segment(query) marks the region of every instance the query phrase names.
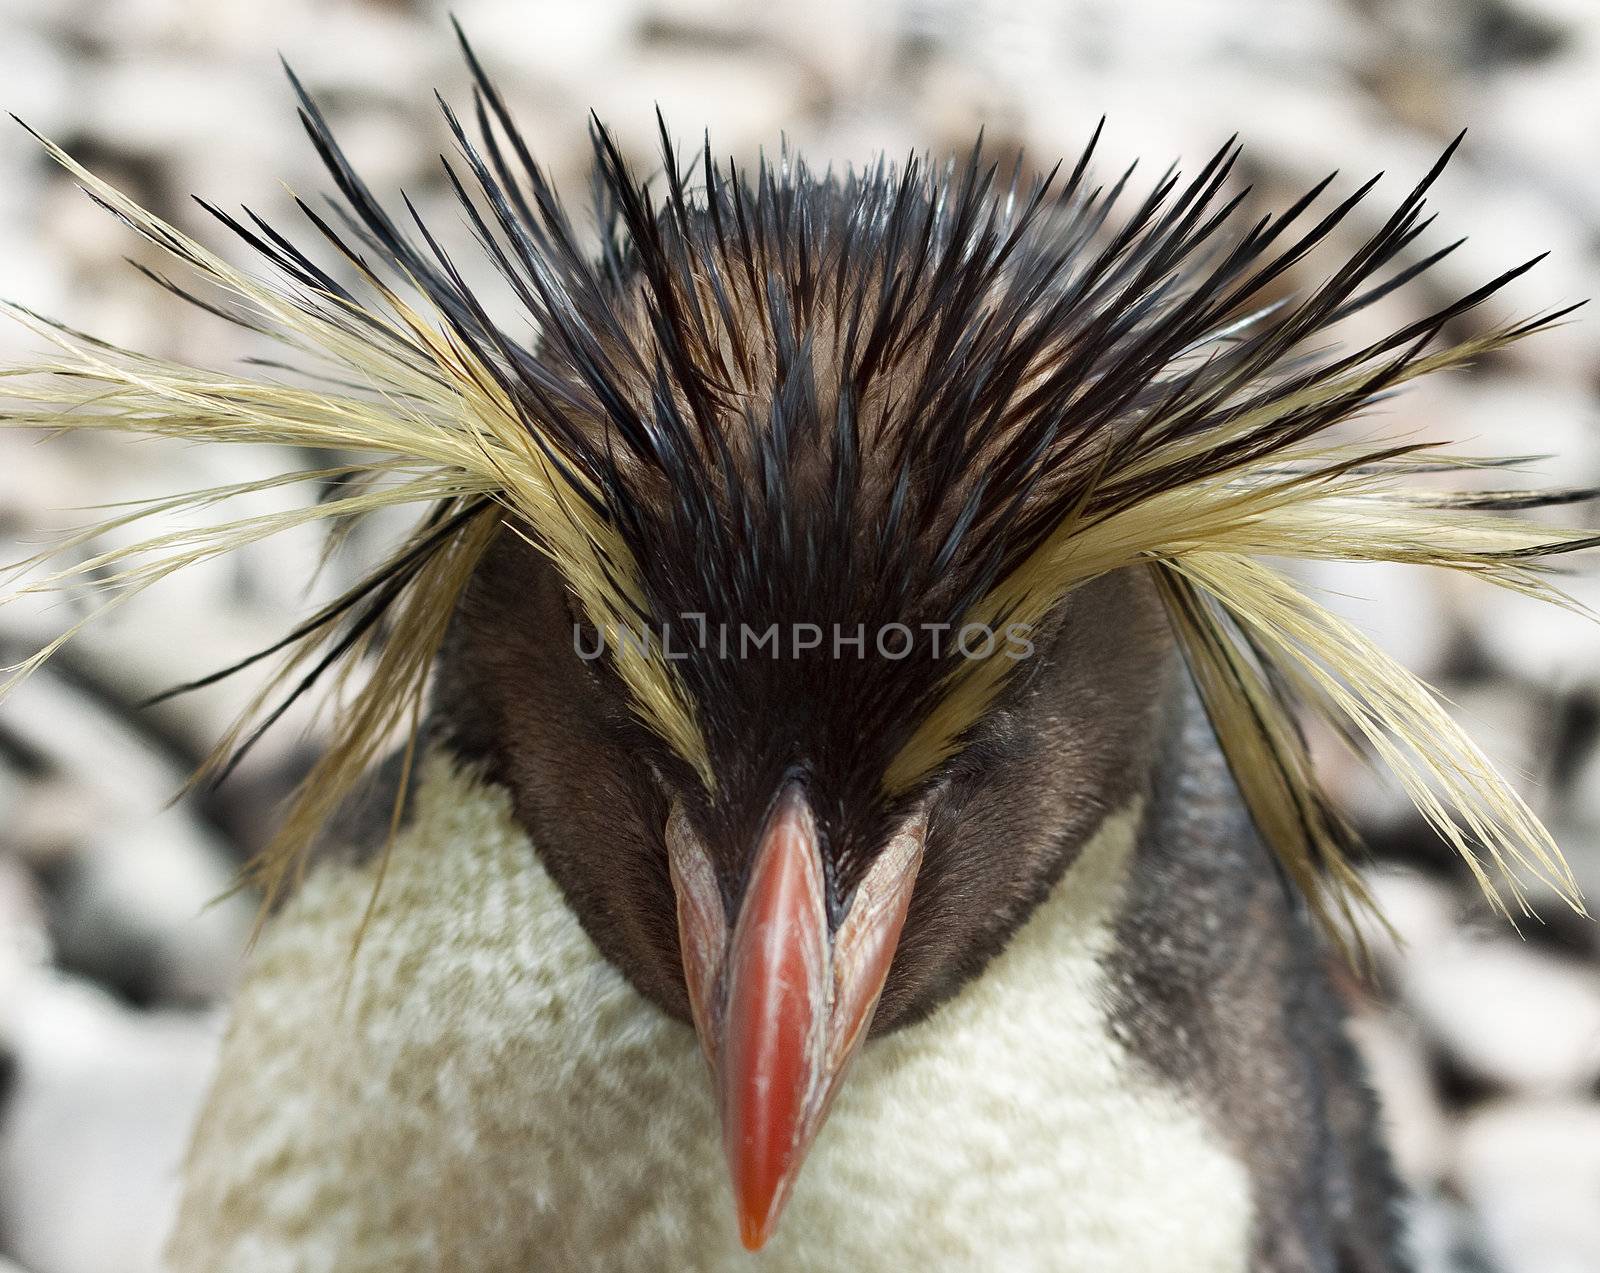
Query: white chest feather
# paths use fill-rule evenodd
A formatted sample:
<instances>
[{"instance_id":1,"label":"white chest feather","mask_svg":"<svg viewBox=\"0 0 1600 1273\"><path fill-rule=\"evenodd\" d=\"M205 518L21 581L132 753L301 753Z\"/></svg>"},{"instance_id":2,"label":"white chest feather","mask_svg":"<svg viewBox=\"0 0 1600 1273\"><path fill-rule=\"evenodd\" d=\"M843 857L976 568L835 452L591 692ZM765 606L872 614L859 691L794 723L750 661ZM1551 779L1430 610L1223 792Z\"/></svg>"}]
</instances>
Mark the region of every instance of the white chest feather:
<instances>
[{"instance_id":1,"label":"white chest feather","mask_svg":"<svg viewBox=\"0 0 1600 1273\"><path fill-rule=\"evenodd\" d=\"M595 951L510 819L505 798L431 762L412 827L395 848L379 905L351 971L350 939L370 896L370 873L325 866L266 934L239 999L186 1169L186 1197L169 1254L181 1273L410 1273L414 1270L510 1273L892 1270L1240 1273L1245 1268L1251 1205L1245 1172L1185 1100L1138 1066L1107 1029L1100 969L1132 844L1133 813L1113 817L1052 896L986 973L927 1021L864 1048L810 1157L776 1236L758 1256L738 1243L706 1073L692 1032L643 1001Z\"/></svg>"}]
</instances>

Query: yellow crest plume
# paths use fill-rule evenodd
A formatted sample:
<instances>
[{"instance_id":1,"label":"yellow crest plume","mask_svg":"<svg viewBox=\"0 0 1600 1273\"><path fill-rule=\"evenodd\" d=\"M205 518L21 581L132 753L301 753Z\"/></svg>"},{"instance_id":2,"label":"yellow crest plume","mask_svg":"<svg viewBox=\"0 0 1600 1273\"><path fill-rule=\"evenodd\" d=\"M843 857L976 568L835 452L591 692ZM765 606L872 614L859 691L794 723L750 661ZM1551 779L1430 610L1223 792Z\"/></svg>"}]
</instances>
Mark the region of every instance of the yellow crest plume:
<instances>
[{"instance_id":1,"label":"yellow crest plume","mask_svg":"<svg viewBox=\"0 0 1600 1273\"><path fill-rule=\"evenodd\" d=\"M534 530L537 544L557 563L594 625L612 634L634 623L640 605L633 562L579 476L541 445L471 349L433 325L352 255L375 301L357 310L347 293L332 286L311 293L240 271L94 176L52 142L39 140L97 201L217 290L231 318L372 388L370 394L341 394L226 376L116 348L4 301L4 311L56 347L55 359L5 372L3 424L57 430L99 429L221 442L271 443L365 459L159 500L89 527L15 567L19 574L91 543L107 531L188 506L203 508L270 486L358 476L352 492L289 513L252 515L92 554L28 582L19 592L57 591L92 582L106 597L99 607L13 670L0 695L29 675L83 627L141 590L186 567L313 520L337 526L384 508L411 503L431 510L408 540L367 579L298 626L267 654L284 653L282 664L195 778L232 766L249 738L281 716L292 696L329 673L338 694L367 655L373 659L369 677L338 714L333 736L257 869L270 897L302 863L303 853L344 798L403 730L415 733L429 673L458 595L507 514ZM642 713L687 758L696 756L698 737L690 707L660 659L637 659L625 666ZM389 619L387 636L377 641L378 617Z\"/></svg>"}]
</instances>

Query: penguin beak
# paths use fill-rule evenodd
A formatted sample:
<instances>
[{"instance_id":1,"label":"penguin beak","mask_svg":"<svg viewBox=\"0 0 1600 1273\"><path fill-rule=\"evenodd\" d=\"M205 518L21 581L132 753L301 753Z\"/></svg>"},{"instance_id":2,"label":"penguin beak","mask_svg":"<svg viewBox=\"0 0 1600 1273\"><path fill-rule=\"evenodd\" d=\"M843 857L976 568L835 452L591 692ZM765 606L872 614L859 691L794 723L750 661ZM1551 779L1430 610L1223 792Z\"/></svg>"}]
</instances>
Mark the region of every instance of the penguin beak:
<instances>
[{"instance_id":1,"label":"penguin beak","mask_svg":"<svg viewBox=\"0 0 1600 1273\"><path fill-rule=\"evenodd\" d=\"M667 841L692 1018L713 1073L742 1241L753 1252L768 1240L853 1055L865 1038L897 945L922 855L926 816L917 812L895 833L858 887L843 922L831 934L826 913L823 867L814 815L802 785L790 781L781 793L761 833L731 937L711 862L678 810L668 822Z\"/></svg>"}]
</instances>

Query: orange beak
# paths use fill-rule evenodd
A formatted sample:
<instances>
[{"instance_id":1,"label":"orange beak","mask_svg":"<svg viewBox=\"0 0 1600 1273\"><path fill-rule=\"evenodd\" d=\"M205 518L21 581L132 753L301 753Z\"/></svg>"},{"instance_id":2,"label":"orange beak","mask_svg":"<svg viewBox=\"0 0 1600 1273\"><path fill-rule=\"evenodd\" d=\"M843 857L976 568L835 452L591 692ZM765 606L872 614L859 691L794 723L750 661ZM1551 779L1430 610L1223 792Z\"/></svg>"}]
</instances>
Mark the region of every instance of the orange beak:
<instances>
[{"instance_id":1,"label":"orange beak","mask_svg":"<svg viewBox=\"0 0 1600 1273\"><path fill-rule=\"evenodd\" d=\"M755 1251L769 1238L851 1058L867 1032L897 944L922 854L926 821L918 814L901 827L859 885L845 919L831 936L826 915L823 868L815 822L803 788L793 781L784 788L760 837L733 932L729 938L715 874L702 846L677 810L668 823L667 838L685 972L694 1022L714 1075L742 1242Z\"/></svg>"}]
</instances>

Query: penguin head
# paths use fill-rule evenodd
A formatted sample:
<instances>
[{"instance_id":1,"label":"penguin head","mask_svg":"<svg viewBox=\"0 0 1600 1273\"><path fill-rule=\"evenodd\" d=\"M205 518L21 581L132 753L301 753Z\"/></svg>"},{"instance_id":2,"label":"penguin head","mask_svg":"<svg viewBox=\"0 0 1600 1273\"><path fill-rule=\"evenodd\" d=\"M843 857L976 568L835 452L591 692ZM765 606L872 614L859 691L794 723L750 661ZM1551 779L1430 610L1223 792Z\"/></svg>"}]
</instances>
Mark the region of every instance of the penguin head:
<instances>
[{"instance_id":1,"label":"penguin head","mask_svg":"<svg viewBox=\"0 0 1600 1273\"><path fill-rule=\"evenodd\" d=\"M790 684L793 693L741 718L744 745L725 754L767 759L719 768L714 787L663 755L660 740L637 721L625 682L592 647L560 576L523 537L505 531L490 550L460 604L435 691L435 711L453 748L477 759L511 792L517 817L599 951L666 1012L692 1023L709 1063L744 1241L765 1242L862 1040L922 1018L982 969L1038 904L1103 818L1144 789L1164 697L1175 672L1171 638L1155 591L1137 569L1088 583L1034 640L1004 693L972 728L968 744L913 789L889 799L881 782L846 782L863 749L842 766L826 750L833 740L890 728L871 716L871 678L896 675L901 662L842 648L845 668L824 668L834 649L746 652L771 664L750 670L767 688ZM807 686L850 676L851 690L819 695Z\"/></svg>"}]
</instances>

